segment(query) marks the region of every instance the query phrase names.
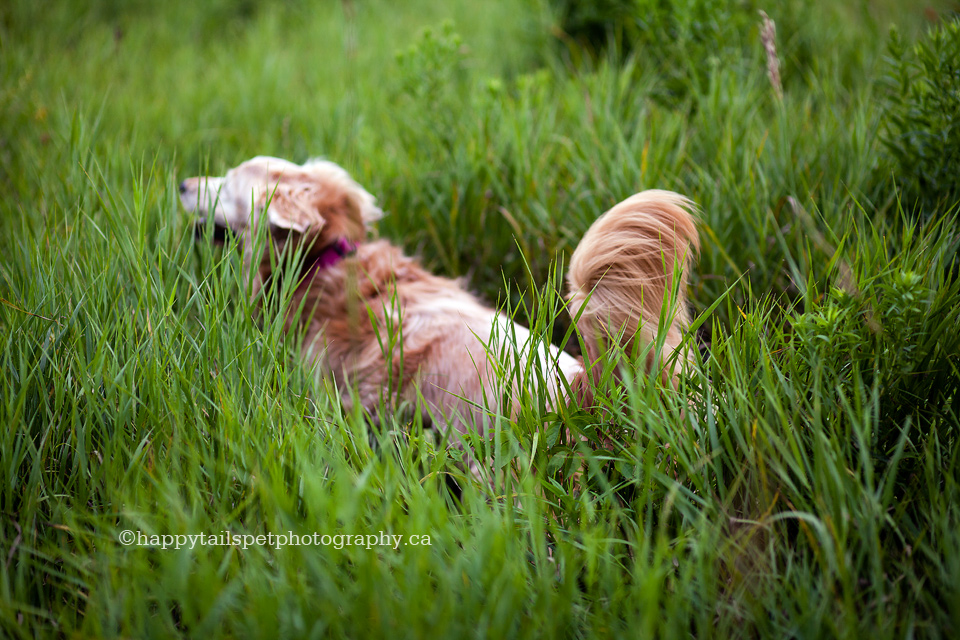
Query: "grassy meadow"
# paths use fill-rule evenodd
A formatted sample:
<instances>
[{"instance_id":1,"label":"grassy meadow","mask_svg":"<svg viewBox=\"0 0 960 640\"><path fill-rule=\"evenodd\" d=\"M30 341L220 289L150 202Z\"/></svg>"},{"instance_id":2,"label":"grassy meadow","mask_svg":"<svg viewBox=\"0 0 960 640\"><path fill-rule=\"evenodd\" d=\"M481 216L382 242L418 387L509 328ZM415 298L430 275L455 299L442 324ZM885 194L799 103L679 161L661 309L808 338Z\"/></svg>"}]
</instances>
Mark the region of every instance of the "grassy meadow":
<instances>
[{"instance_id":1,"label":"grassy meadow","mask_svg":"<svg viewBox=\"0 0 960 640\"><path fill-rule=\"evenodd\" d=\"M0 638L446 637L955 638L960 634L960 84L960 26L952 0L731 0L410 0L8 1L0 6L0 595ZM495 437L468 443L493 471L481 480L463 470L462 453L400 408L376 427L360 411L344 412L328 384L298 363L296 336L286 336L276 312L292 288L287 281L259 313L246 296L238 252L195 243L193 226L179 206L177 183L188 175L215 174L259 153L301 161L322 155L346 167L387 212L376 231L501 307L543 340L575 344L561 299L563 265L588 225L607 208L642 188L672 188L699 203L703 247L690 279L698 360L675 390L620 359L626 384L599 386L596 405L548 412L544 398L527 392L519 416L497 416ZM398 547L222 545L175 549L121 544L123 530L152 535L378 534L429 535L431 544ZM779 80L770 79L761 8L775 22ZM527 389L535 372L513 371Z\"/></svg>"}]
</instances>

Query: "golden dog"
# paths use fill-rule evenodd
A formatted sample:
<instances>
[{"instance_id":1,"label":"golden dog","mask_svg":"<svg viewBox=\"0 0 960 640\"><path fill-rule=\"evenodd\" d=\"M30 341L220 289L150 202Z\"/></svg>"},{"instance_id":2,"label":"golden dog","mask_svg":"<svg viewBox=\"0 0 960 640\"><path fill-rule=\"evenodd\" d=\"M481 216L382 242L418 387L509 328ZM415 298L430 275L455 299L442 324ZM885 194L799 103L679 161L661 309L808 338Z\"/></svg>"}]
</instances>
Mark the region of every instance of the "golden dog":
<instances>
[{"instance_id":1,"label":"golden dog","mask_svg":"<svg viewBox=\"0 0 960 640\"><path fill-rule=\"evenodd\" d=\"M306 254L300 281L289 307L287 325L306 332L303 357L336 383L346 407L357 398L365 409L375 413L389 388L396 398L423 406L434 423L458 431L487 429L489 413L515 410L519 389L502 374L505 347L519 350L521 363L539 366L538 380L553 403L589 397L591 367L609 347L620 347L632 353L638 345L647 349L646 368L657 372L670 353L681 348L683 330L689 322L685 299L686 273L699 244L691 201L675 193L650 189L626 199L596 220L574 251L568 273L569 309L584 344L587 364L553 347L534 347L528 330L478 300L457 281L431 274L387 240L367 241L367 227L382 215L373 197L336 164L318 159L299 165L280 159L258 156L229 171L226 176L189 178L180 185L182 203L203 226L211 215L218 232L232 231L243 241L245 268L252 271L255 293L288 262L265 253L253 256L254 234L259 225L266 224L276 249L298 247ZM664 376L674 378L686 354L680 354ZM665 327L660 354L648 347L657 343L657 327Z\"/></svg>"}]
</instances>

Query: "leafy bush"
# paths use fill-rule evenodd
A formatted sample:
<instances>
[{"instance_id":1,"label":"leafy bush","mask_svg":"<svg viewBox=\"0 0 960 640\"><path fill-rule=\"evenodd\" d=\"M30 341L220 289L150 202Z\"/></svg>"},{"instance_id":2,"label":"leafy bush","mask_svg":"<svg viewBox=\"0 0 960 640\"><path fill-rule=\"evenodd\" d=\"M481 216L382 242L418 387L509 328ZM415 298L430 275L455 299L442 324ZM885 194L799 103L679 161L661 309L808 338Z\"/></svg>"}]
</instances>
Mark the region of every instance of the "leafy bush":
<instances>
[{"instance_id":1,"label":"leafy bush","mask_svg":"<svg viewBox=\"0 0 960 640\"><path fill-rule=\"evenodd\" d=\"M446 21L437 29L427 27L420 31L414 44L395 54L400 71L401 88L403 92L420 99L439 101L444 100L451 89L461 83L464 64L464 55L461 36L455 31L452 21Z\"/></svg>"},{"instance_id":2,"label":"leafy bush","mask_svg":"<svg viewBox=\"0 0 960 640\"><path fill-rule=\"evenodd\" d=\"M761 51L757 42L758 6L754 0L741 0L732 3L725 0L593 0L586 2L571 0L553 0L557 24L555 30L576 55L606 52L618 57L636 56L638 70L654 70L664 78L658 90L660 98L671 104L692 92L706 91L713 70L719 66L748 71L759 68ZM778 20L786 13L793 17L794 0L783 0L773 4L773 19Z\"/></svg>"},{"instance_id":3,"label":"leafy bush","mask_svg":"<svg viewBox=\"0 0 960 640\"><path fill-rule=\"evenodd\" d=\"M889 68L885 80L888 101L882 134L883 143L895 166L895 179L902 189L908 207L918 205L928 215L956 205L960 197L960 19L930 30L927 37L909 49L896 29L892 30L889 45Z\"/></svg>"},{"instance_id":4,"label":"leafy bush","mask_svg":"<svg viewBox=\"0 0 960 640\"><path fill-rule=\"evenodd\" d=\"M949 274L956 251L956 240L942 236L940 225L928 225L927 233L914 235L918 223L908 224L900 257L877 253L865 259L874 265L875 273L861 273L858 286L833 287L816 301L808 292L805 312L791 318L796 351L801 363L797 374L812 387L832 388L840 399L860 406L870 395L878 408L869 438L870 453L881 467L893 456L907 434L913 446L930 438L951 439L955 399L960 388L957 366L960 338L954 329L958 319L956 299L960 292L960 282ZM898 483L905 481L902 474L915 471L915 461L902 465ZM871 253L863 244L856 251Z\"/></svg>"}]
</instances>

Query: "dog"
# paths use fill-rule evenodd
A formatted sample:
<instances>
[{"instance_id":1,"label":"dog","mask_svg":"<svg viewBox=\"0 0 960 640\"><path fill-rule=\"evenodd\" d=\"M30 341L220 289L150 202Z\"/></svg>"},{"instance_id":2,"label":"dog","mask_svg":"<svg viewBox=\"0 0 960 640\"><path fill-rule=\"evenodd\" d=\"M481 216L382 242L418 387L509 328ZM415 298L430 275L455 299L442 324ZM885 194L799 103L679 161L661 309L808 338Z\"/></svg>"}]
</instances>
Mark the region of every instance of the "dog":
<instances>
[{"instance_id":1,"label":"dog","mask_svg":"<svg viewBox=\"0 0 960 640\"><path fill-rule=\"evenodd\" d=\"M302 165L260 155L217 177L192 177L180 183L181 204L195 216L198 231L212 224L216 240L229 233L238 236L244 250L244 267L252 280L254 296L292 262L276 257L295 247L303 259L299 282L287 309L287 328L304 332L303 358L335 385L347 410L357 402L374 415L387 395L423 408L430 422L461 434L489 429L491 415L516 412L520 390L502 372L507 347L520 353L522 366L538 365L536 379L552 402L589 401L605 353L616 347L635 357L645 353L644 368L675 382L682 363L690 357L682 336L690 322L685 293L691 260L700 247L692 201L676 193L652 189L631 196L596 219L573 253L568 270L568 308L584 348L584 357L574 357L552 346L534 346L528 330L479 300L457 280L432 274L386 240L367 241L369 227L383 215L374 198L339 166L326 160L311 160ZM261 225L267 225L272 246L254 256L254 236Z\"/></svg>"}]
</instances>

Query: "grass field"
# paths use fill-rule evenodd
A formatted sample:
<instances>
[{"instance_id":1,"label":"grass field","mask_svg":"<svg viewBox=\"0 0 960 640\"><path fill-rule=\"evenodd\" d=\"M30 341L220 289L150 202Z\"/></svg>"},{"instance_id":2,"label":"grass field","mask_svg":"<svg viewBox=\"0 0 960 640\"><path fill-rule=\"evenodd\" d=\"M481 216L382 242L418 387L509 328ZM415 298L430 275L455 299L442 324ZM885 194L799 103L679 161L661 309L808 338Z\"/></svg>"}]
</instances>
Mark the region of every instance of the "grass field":
<instances>
[{"instance_id":1,"label":"grass field","mask_svg":"<svg viewBox=\"0 0 960 640\"><path fill-rule=\"evenodd\" d=\"M0 637L692 637L957 637L960 632L960 225L956 205L960 189L960 100L960 31L951 1L703 0L298 1L10 2L0 11ZM463 471L459 452L403 412L374 430L360 412L344 412L325 384L297 363L296 341L271 314L290 287L258 315L245 296L238 254L198 244L178 202L178 180L202 173L217 174L256 154L330 158L348 169L388 213L377 231L502 307L545 340L562 340L570 323L556 299L564 262L593 218L634 191L653 187L679 190L700 204L703 249L690 280L702 355L676 391L623 365L627 383L598 389L598 405L547 413L543 397L527 393L519 416L498 416L496 436L470 445L492 461L493 477L482 481ZM150 535L380 534L429 535L431 544L398 547L221 545L174 549L120 543L125 530ZM759 8L775 21L781 85L770 80ZM927 75L943 84L918 83L915 42L942 53Z\"/></svg>"}]
</instances>

